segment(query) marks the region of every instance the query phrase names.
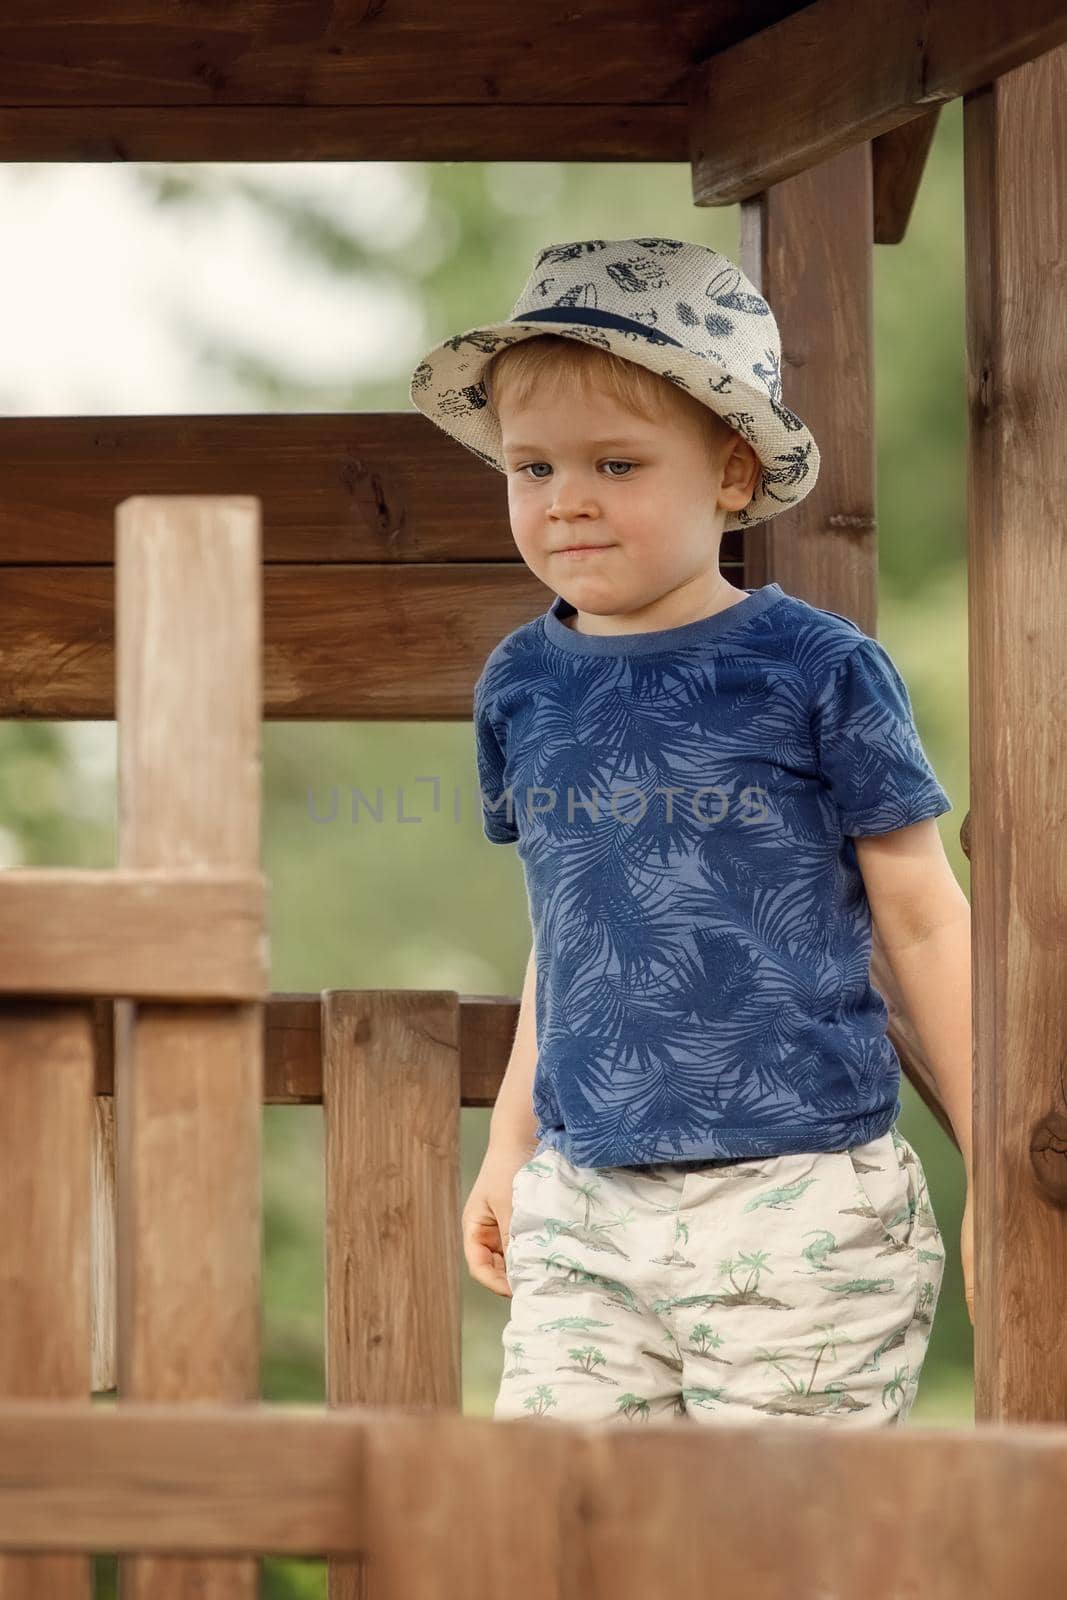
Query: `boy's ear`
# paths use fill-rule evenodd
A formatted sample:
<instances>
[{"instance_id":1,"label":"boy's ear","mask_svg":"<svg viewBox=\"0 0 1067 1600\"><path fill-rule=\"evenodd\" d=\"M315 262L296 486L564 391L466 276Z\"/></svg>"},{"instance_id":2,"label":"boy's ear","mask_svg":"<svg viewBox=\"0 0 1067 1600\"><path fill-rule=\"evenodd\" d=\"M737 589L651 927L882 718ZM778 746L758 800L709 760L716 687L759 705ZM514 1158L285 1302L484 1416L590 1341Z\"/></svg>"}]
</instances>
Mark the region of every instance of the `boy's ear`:
<instances>
[{"instance_id":1,"label":"boy's ear","mask_svg":"<svg viewBox=\"0 0 1067 1600\"><path fill-rule=\"evenodd\" d=\"M761 464L758 456L750 443L735 431L733 442L728 448L723 464L721 494L728 493L730 497L729 509L741 509L749 503L759 478Z\"/></svg>"}]
</instances>

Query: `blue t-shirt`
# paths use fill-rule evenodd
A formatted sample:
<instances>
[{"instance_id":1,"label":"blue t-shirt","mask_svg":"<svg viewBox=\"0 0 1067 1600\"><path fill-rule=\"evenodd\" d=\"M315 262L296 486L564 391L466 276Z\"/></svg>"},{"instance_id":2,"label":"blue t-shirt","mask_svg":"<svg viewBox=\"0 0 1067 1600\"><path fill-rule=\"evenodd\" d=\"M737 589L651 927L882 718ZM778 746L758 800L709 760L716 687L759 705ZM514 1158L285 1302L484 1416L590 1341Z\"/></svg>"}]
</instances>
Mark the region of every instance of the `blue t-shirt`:
<instances>
[{"instance_id":1,"label":"blue t-shirt","mask_svg":"<svg viewBox=\"0 0 1067 1600\"><path fill-rule=\"evenodd\" d=\"M602 1166L837 1150L880 1136L899 1115L900 1061L886 1033L889 1010L869 979L872 917L852 837L887 832L953 809L923 752L906 686L885 648L846 617L815 607L771 582L713 616L664 630L605 636L576 633L562 620L576 609L557 595L546 612L511 632L491 651L474 690L476 749L484 832L492 842L516 842L525 877L535 950L537 1061L532 1095L539 1137L581 1166Z\"/></svg>"}]
</instances>

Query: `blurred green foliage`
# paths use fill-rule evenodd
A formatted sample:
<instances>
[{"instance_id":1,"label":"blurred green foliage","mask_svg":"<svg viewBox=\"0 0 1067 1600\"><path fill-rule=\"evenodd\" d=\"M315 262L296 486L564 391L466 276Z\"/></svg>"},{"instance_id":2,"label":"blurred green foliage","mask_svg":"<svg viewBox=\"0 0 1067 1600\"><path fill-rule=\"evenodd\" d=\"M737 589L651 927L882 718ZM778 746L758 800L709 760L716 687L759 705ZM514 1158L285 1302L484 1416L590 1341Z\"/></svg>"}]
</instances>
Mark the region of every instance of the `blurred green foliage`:
<instances>
[{"instance_id":1,"label":"blurred green foliage","mask_svg":"<svg viewBox=\"0 0 1067 1600\"><path fill-rule=\"evenodd\" d=\"M271 883L273 986L276 990L407 987L518 994L529 948L529 919L519 859L483 840L475 800L477 786L470 723L270 723L264 725L264 861ZM158 207L218 206L226 196L268 210L299 270L394 282L410 294L411 318L397 344L395 368L372 383L296 387L246 351L225 352L205 336L202 359L240 374L250 409L409 409L409 372L424 350L449 333L507 314L540 246L575 238L657 234L702 240L738 259L738 209L695 210L686 166L442 163L401 169L422 198L413 235L385 247L338 223L311 195L260 192L253 167L219 178L200 168L131 167L125 175ZM968 892L970 875L957 836L969 804L965 486L966 419L962 227L962 113L958 100L944 108L906 241L875 250L876 409L881 591L879 634L907 679L924 745L955 807L940 823L949 858ZM322 1109L265 1109L264 1395L269 1399L319 1402L324 1397ZM111 725L0 723L0 864L110 865L115 859L114 729ZM972 1420L972 1342L959 1273L958 1236L963 1193L959 1156L906 1083L901 1125L923 1162L950 1256L914 1419L917 1423ZM475 1285L464 1270L464 1409L489 1414L500 1368L508 1303ZM274 1599L325 1594L321 1562L265 1562L265 1593ZM489 1112L465 1111L462 1120L463 1196L469 1191L484 1150ZM360 788L372 804L381 788L383 820L347 809L349 790ZM97 1562L98 1594L114 1593L111 1563ZM433 810L431 777L441 780L441 807ZM340 794L339 816L327 822L334 787Z\"/></svg>"}]
</instances>

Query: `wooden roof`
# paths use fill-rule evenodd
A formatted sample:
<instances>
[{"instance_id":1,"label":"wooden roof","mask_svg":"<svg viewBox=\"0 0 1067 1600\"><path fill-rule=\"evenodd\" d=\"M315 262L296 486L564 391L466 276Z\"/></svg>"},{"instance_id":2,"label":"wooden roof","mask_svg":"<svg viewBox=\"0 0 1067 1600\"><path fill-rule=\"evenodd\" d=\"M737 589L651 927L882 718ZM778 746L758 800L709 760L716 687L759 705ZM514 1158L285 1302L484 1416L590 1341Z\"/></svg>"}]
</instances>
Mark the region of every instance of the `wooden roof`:
<instances>
[{"instance_id":1,"label":"wooden roof","mask_svg":"<svg viewBox=\"0 0 1067 1600\"><path fill-rule=\"evenodd\" d=\"M224 8L153 0L13 0L0 17L0 160L528 160L692 161L695 203L721 204L747 197L859 140L876 137L1065 41L1067 16L1061 0L1015 0L1010 8L985 0L816 0L586 0L369 0L358 7L327 0L293 0L277 7L235 0Z\"/></svg>"}]
</instances>

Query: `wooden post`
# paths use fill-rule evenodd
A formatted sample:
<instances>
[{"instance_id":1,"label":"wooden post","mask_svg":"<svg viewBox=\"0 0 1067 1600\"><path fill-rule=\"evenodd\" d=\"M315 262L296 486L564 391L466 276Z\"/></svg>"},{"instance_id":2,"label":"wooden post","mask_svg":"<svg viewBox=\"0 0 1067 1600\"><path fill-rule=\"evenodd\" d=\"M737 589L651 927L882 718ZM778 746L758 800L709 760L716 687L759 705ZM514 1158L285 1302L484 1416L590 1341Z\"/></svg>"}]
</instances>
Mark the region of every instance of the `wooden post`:
<instances>
[{"instance_id":1,"label":"wooden post","mask_svg":"<svg viewBox=\"0 0 1067 1600\"><path fill-rule=\"evenodd\" d=\"M877 628L878 549L875 510L875 481L872 280L873 226L870 144L861 143L741 203L741 266L774 307L782 344L781 377L784 402L805 419L818 442L822 461L816 487L797 505L745 533L745 584L751 588L773 580L810 603L848 616L873 637Z\"/></svg>"},{"instance_id":2,"label":"wooden post","mask_svg":"<svg viewBox=\"0 0 1067 1600\"><path fill-rule=\"evenodd\" d=\"M119 1400L257 1401L260 1393L261 1157L263 1007L254 1002L184 1004L119 1001L115 1019L115 1085L118 1177L117 1304ZM137 497L117 508L117 601L120 867L258 870L260 858L261 572L259 502L251 498ZM120 1559L123 1600L255 1600L258 1561L156 1556Z\"/></svg>"},{"instance_id":3,"label":"wooden post","mask_svg":"<svg viewBox=\"0 0 1067 1600\"><path fill-rule=\"evenodd\" d=\"M1067 1416L1067 1038L1064 949L1067 944L1067 775L1063 732L1067 706L1067 544L1064 537L1067 463L1067 47L1060 47L966 96L964 113L967 370L971 781L974 990L976 1319L975 1326L976 1420L1062 1422Z\"/></svg>"},{"instance_id":4,"label":"wooden post","mask_svg":"<svg viewBox=\"0 0 1067 1600\"><path fill-rule=\"evenodd\" d=\"M859 144L741 204L741 265L774 306L781 336L783 400L810 423L822 456L818 485L798 506L745 533L745 585L752 587L773 580L810 603L851 618L871 636L877 638L878 600L872 282L873 224L870 144ZM889 1007L893 1039L903 1072L953 1143L957 1140L920 1041L904 1012L898 984L880 942L876 926L872 928L871 980Z\"/></svg>"},{"instance_id":5,"label":"wooden post","mask_svg":"<svg viewBox=\"0 0 1067 1600\"><path fill-rule=\"evenodd\" d=\"M323 1088L326 1188L326 1350L328 1406L413 1406L458 1412L461 1405L460 1065L458 996L450 992L327 991L323 997ZM386 1593L357 1562L329 1561L329 1600L378 1600Z\"/></svg>"}]
</instances>

